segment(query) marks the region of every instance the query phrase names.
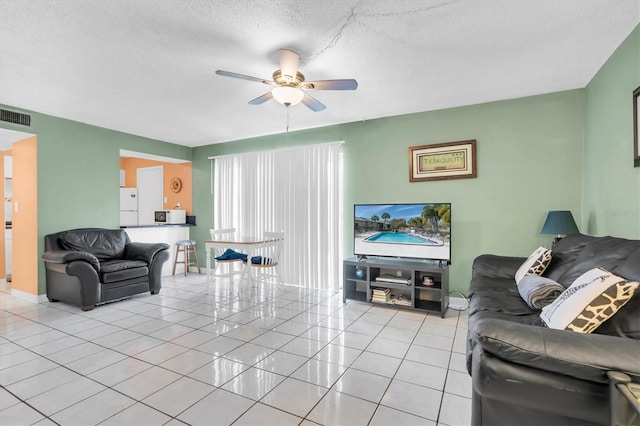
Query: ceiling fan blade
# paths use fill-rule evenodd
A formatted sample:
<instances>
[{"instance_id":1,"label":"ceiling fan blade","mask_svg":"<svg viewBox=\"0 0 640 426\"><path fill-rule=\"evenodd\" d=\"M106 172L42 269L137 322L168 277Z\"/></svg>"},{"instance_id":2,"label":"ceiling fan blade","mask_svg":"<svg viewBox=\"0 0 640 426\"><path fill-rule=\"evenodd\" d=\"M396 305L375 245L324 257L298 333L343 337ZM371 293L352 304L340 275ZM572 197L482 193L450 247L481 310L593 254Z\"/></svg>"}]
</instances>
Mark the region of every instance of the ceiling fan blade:
<instances>
[{"instance_id":1,"label":"ceiling fan blade","mask_svg":"<svg viewBox=\"0 0 640 426\"><path fill-rule=\"evenodd\" d=\"M260 96L250 101L249 100L249 104L254 105L259 105L269 100L273 99L273 95L271 91L270 91Z\"/></svg>"},{"instance_id":2,"label":"ceiling fan blade","mask_svg":"<svg viewBox=\"0 0 640 426\"><path fill-rule=\"evenodd\" d=\"M354 79L338 79L336 80L323 80L317 81L303 82L302 85L303 89L308 90L355 90L358 86L358 82Z\"/></svg>"},{"instance_id":3,"label":"ceiling fan blade","mask_svg":"<svg viewBox=\"0 0 640 426\"><path fill-rule=\"evenodd\" d=\"M301 102L313 111L316 112L324 110L326 106L314 98L309 95L305 93L303 98Z\"/></svg>"},{"instance_id":4,"label":"ceiling fan blade","mask_svg":"<svg viewBox=\"0 0 640 426\"><path fill-rule=\"evenodd\" d=\"M296 75L298 71L299 61L299 55L295 52L285 49L280 49L279 54L280 67L282 75L286 78L290 78L290 81L295 81Z\"/></svg>"},{"instance_id":5,"label":"ceiling fan blade","mask_svg":"<svg viewBox=\"0 0 640 426\"><path fill-rule=\"evenodd\" d=\"M263 79L232 72L221 70L216 70L215 74L222 76L247 80L261 83L269 85L276 85L276 83L270 80Z\"/></svg>"}]
</instances>

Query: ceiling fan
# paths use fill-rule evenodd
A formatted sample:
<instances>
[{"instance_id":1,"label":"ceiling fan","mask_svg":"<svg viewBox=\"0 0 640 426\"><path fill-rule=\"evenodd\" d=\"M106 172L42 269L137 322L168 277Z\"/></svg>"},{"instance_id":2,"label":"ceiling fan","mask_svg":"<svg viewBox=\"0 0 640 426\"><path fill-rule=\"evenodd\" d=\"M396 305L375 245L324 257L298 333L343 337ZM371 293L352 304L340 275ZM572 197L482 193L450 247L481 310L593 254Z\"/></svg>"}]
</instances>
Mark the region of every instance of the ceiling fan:
<instances>
[{"instance_id":1,"label":"ceiling fan","mask_svg":"<svg viewBox=\"0 0 640 426\"><path fill-rule=\"evenodd\" d=\"M298 71L299 61L299 55L291 50L281 49L279 53L280 68L272 74L273 81L222 70L216 70L217 75L253 81L273 86L272 90L250 101L249 104L258 105L272 99L288 107L301 102L315 112L324 110L326 106L305 92L313 90L355 90L359 83L354 79L348 79L305 81L304 75Z\"/></svg>"}]
</instances>

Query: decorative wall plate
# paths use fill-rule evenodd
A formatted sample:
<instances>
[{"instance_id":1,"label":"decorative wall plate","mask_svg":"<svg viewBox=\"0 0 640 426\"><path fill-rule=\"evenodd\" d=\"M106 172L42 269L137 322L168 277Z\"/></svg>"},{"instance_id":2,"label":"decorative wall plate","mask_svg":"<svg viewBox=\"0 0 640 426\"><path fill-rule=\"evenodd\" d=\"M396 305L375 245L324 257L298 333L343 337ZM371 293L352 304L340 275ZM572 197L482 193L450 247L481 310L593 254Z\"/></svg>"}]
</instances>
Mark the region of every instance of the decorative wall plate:
<instances>
[{"instance_id":1,"label":"decorative wall plate","mask_svg":"<svg viewBox=\"0 0 640 426\"><path fill-rule=\"evenodd\" d=\"M173 177L170 183L171 191L175 193L179 193L182 188L182 183L180 179L176 177Z\"/></svg>"}]
</instances>

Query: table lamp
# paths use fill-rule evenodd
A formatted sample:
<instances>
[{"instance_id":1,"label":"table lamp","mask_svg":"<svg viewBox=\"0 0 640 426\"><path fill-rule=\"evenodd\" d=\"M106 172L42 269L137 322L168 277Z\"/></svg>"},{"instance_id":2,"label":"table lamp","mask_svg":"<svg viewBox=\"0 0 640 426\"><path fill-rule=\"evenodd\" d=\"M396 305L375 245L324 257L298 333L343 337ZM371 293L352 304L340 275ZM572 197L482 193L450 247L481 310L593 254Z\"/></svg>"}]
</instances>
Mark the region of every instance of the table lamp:
<instances>
[{"instance_id":1,"label":"table lamp","mask_svg":"<svg viewBox=\"0 0 640 426\"><path fill-rule=\"evenodd\" d=\"M564 236L569 234L578 233L579 231L572 215L571 211L549 211L546 219L541 231L541 234L553 234L557 235L553 242L553 247Z\"/></svg>"}]
</instances>

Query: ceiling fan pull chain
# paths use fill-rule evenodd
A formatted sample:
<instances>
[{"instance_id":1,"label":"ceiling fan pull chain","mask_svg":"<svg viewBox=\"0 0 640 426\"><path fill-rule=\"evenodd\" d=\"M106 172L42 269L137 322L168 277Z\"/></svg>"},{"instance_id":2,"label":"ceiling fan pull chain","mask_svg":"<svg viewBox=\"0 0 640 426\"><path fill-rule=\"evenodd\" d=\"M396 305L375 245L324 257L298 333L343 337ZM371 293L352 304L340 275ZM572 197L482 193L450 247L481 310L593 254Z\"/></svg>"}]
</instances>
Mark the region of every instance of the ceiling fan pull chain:
<instances>
[{"instance_id":1,"label":"ceiling fan pull chain","mask_svg":"<svg viewBox=\"0 0 640 426\"><path fill-rule=\"evenodd\" d=\"M288 134L289 130L289 123L290 119L289 114L289 108L288 106L286 107L287 115L286 131Z\"/></svg>"}]
</instances>

